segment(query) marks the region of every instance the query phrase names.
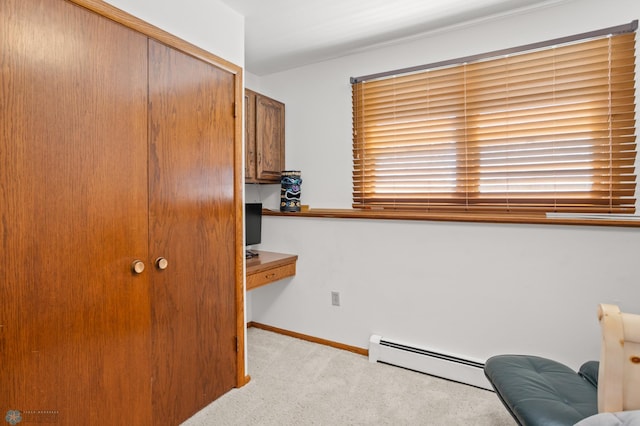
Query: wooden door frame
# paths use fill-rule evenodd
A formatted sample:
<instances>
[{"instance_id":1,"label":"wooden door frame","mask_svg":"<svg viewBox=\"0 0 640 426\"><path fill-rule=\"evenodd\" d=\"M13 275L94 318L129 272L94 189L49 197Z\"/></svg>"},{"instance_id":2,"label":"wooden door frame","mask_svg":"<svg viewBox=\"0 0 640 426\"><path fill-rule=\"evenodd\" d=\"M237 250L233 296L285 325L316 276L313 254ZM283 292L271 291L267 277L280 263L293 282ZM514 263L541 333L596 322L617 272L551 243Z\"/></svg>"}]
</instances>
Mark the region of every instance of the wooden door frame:
<instances>
[{"instance_id":1,"label":"wooden door frame","mask_svg":"<svg viewBox=\"0 0 640 426\"><path fill-rule=\"evenodd\" d=\"M234 247L235 261L236 322L237 336L237 361L236 387L241 387L248 383L250 379L245 370L245 348L244 277L243 217L242 178L244 171L242 167L243 128L242 124L243 86L243 68L232 63L150 24L111 5L100 0L66 0L121 24L148 37L233 74L235 87L234 102L235 127L234 136L234 188L236 213L235 222L235 243Z\"/></svg>"}]
</instances>

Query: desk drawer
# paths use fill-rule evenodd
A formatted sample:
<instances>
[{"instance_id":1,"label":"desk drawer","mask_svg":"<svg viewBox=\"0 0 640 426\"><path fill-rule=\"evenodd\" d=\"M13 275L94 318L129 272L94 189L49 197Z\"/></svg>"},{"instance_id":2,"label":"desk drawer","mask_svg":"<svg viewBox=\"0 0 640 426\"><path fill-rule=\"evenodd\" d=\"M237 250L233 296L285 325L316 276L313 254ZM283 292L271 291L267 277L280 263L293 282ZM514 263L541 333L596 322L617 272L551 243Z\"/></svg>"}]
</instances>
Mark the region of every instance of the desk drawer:
<instances>
[{"instance_id":1,"label":"desk drawer","mask_svg":"<svg viewBox=\"0 0 640 426\"><path fill-rule=\"evenodd\" d=\"M296 263L291 263L274 268L258 272L247 276L247 290L249 290L290 276L294 276L296 272Z\"/></svg>"}]
</instances>

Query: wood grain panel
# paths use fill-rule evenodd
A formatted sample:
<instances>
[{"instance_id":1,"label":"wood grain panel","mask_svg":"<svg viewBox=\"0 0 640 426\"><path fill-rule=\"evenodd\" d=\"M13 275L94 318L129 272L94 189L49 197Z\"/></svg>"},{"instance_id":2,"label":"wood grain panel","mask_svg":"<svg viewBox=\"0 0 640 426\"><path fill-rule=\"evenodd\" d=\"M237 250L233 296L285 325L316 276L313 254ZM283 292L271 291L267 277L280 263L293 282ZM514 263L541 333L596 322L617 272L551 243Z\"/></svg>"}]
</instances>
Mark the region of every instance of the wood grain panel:
<instances>
[{"instance_id":1,"label":"wood grain panel","mask_svg":"<svg viewBox=\"0 0 640 426\"><path fill-rule=\"evenodd\" d=\"M146 39L141 35L69 3L50 0L3 0L0 4L0 89L1 93L0 138L0 288L0 411L21 410L23 423L142 425L151 424L151 393L149 382L150 316L148 294L148 274L133 276L128 268L134 258L148 258L146 137L147 91Z\"/></svg>"},{"instance_id":2,"label":"wood grain panel","mask_svg":"<svg viewBox=\"0 0 640 426\"><path fill-rule=\"evenodd\" d=\"M245 89L244 97L245 137L245 180L251 183L256 180L256 156L255 135L256 131L255 122L255 103L256 95L254 92Z\"/></svg>"},{"instance_id":3,"label":"wood grain panel","mask_svg":"<svg viewBox=\"0 0 640 426\"><path fill-rule=\"evenodd\" d=\"M247 275L247 290L251 290L258 287L295 275L296 271L296 267L295 262L291 264L285 265L250 275Z\"/></svg>"},{"instance_id":4,"label":"wood grain panel","mask_svg":"<svg viewBox=\"0 0 640 426\"><path fill-rule=\"evenodd\" d=\"M256 127L255 134L257 162L257 178L280 182L281 174L285 167L285 107L283 103L259 94L256 95L255 118L255 123Z\"/></svg>"},{"instance_id":5,"label":"wood grain panel","mask_svg":"<svg viewBox=\"0 0 640 426\"><path fill-rule=\"evenodd\" d=\"M246 285L247 291L255 288L290 276L294 276L296 272L296 263L299 256L288 254L263 251L257 251L258 256L250 259L246 259Z\"/></svg>"},{"instance_id":6,"label":"wood grain panel","mask_svg":"<svg viewBox=\"0 0 640 426\"><path fill-rule=\"evenodd\" d=\"M162 256L168 260L168 269L154 272L152 289L153 359L153 384L154 416L158 424L178 424L233 387L236 383L236 219L237 212L234 194L235 124L233 105L235 93L235 80L232 74L151 40L149 80L150 106L150 256L154 258Z\"/></svg>"}]
</instances>

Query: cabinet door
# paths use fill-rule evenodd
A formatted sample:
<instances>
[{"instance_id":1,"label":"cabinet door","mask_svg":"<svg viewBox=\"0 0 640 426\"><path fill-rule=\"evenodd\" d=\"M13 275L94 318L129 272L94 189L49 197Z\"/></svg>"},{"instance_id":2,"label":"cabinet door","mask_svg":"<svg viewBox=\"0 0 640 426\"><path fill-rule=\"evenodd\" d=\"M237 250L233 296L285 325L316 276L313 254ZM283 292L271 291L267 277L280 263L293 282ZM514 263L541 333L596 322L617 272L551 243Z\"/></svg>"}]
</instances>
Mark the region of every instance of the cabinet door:
<instances>
[{"instance_id":1,"label":"cabinet door","mask_svg":"<svg viewBox=\"0 0 640 426\"><path fill-rule=\"evenodd\" d=\"M234 78L232 74L158 43L150 41L149 93L150 99L150 254L153 259L163 256L169 263L165 270L155 270L152 278L153 378L154 415L157 424L178 424L236 385L235 224L234 177Z\"/></svg>"},{"instance_id":2,"label":"cabinet door","mask_svg":"<svg viewBox=\"0 0 640 426\"><path fill-rule=\"evenodd\" d=\"M249 90L245 90L244 96L245 124L245 183L256 183L256 173L257 163L255 137L256 132L255 113L255 108L256 94Z\"/></svg>"},{"instance_id":3,"label":"cabinet door","mask_svg":"<svg viewBox=\"0 0 640 426\"><path fill-rule=\"evenodd\" d=\"M135 276L130 269L133 260L148 258L147 165L147 87L146 38L117 24L62 0L1 0L0 5L0 153L0 369L0 416L20 416L21 424L46 423L65 425L151 425L150 350L150 320L147 272Z\"/></svg>"},{"instance_id":4,"label":"cabinet door","mask_svg":"<svg viewBox=\"0 0 640 426\"><path fill-rule=\"evenodd\" d=\"M258 180L266 180L280 183L281 172L284 168L285 137L284 133L285 129L285 108L284 104L275 100L256 93L255 119L256 123L255 138L256 144L257 166L256 175Z\"/></svg>"}]
</instances>

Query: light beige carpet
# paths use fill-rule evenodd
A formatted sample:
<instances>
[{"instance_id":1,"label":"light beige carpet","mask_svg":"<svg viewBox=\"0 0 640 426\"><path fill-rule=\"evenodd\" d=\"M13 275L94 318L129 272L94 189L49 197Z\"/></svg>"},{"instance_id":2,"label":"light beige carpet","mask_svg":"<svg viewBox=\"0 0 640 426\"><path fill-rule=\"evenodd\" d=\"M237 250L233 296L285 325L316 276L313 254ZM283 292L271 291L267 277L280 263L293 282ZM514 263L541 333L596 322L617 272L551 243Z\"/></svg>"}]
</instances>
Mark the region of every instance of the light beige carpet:
<instances>
[{"instance_id":1,"label":"light beige carpet","mask_svg":"<svg viewBox=\"0 0 640 426\"><path fill-rule=\"evenodd\" d=\"M250 327L247 334L250 383L239 389L233 389L186 421L182 426L270 425L276 426L332 425L364 425L513 426L514 422L493 392L378 363L370 363L366 357L349 352Z\"/></svg>"}]
</instances>

